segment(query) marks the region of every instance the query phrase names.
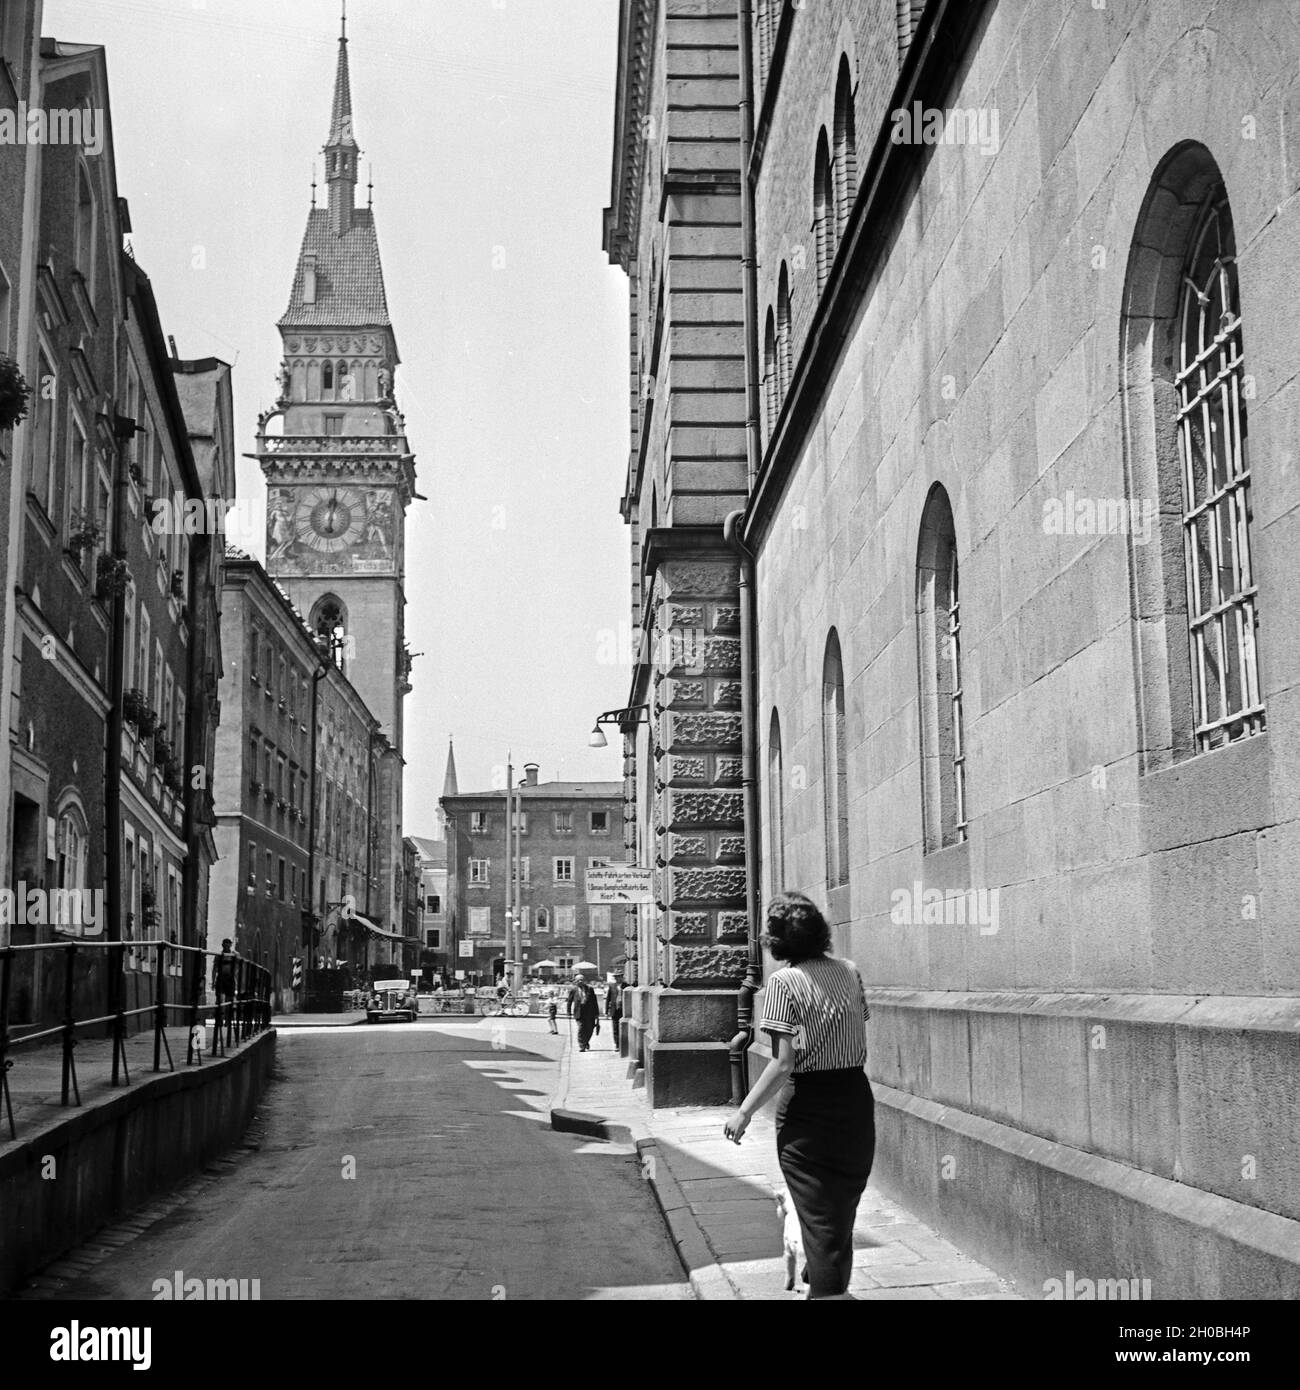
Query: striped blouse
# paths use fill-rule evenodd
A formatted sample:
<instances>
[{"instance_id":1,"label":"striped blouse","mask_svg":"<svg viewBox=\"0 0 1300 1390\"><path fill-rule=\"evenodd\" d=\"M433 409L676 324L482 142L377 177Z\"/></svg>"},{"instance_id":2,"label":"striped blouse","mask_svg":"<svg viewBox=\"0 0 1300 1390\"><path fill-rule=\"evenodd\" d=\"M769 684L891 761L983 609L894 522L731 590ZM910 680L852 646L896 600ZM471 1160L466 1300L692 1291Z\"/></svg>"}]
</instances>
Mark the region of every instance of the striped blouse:
<instances>
[{"instance_id":1,"label":"striped blouse","mask_svg":"<svg viewBox=\"0 0 1300 1390\"><path fill-rule=\"evenodd\" d=\"M865 1021L871 1018L861 977L853 962L823 955L775 970L766 983L762 1029L771 1034L781 1034L793 1037L796 1074L861 1067L866 1063Z\"/></svg>"}]
</instances>

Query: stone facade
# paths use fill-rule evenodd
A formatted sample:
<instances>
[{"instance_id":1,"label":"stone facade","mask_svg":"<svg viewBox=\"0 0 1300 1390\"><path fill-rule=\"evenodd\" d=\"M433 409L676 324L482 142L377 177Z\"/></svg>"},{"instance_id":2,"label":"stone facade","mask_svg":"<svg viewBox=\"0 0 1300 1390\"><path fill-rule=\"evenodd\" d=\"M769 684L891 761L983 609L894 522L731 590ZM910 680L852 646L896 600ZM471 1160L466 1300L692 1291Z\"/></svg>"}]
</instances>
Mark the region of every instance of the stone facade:
<instances>
[{"instance_id":1,"label":"stone facade","mask_svg":"<svg viewBox=\"0 0 1300 1390\"><path fill-rule=\"evenodd\" d=\"M1294 111L1300 31L1289 7L1184 0L1158 5L927 4L901 62L890 7L846 3L780 7L779 36L758 85L755 202L760 323L779 321L776 364L764 360L763 458L744 532L757 560L760 767L768 887L796 886L832 907L838 949L856 959L873 993L870 1041L880 1140L874 1179L985 1260L1037 1287L1067 1268L1150 1277L1155 1297L1295 1296L1300 1287L1295 1088L1300 956L1289 910L1299 839L1296 609L1287 599L1300 487L1294 463L1296 327L1281 305L1300 268ZM1260 702L1200 747L1192 706L1175 372L1182 287L1194 229L1210 217L1239 284L1240 325L1216 312L1209 332L1241 333L1240 418L1249 420L1251 536ZM839 72L846 69L856 147L849 196L817 244L820 136L838 154ZM901 77L904 108L969 113L964 143L895 142L890 97ZM945 526L961 573L958 652L936 623L939 590L952 621L957 583L925 560ZM841 673L842 717L827 702L829 671Z\"/></svg>"},{"instance_id":2,"label":"stone facade","mask_svg":"<svg viewBox=\"0 0 1300 1390\"><path fill-rule=\"evenodd\" d=\"M726 1060L715 1038L700 1037L697 1050L668 1020L679 992L740 984L747 958L732 919L745 903L744 869L734 866L743 813L738 784L740 742L738 577L735 557L723 541L722 522L746 501L747 453L740 170L739 31L736 6L728 0L628 0L622 7L612 196L606 216L605 250L632 278L631 449L622 511L631 528L634 620L644 634L629 703L646 707L648 723L626 738L629 851L656 870L656 903L629 915L629 949L637 988L666 994L628 1009L629 1025L654 1098L722 1099L728 1091ZM660 1024L673 1034L674 1064L650 1068L648 1054L665 1046Z\"/></svg>"}]
</instances>

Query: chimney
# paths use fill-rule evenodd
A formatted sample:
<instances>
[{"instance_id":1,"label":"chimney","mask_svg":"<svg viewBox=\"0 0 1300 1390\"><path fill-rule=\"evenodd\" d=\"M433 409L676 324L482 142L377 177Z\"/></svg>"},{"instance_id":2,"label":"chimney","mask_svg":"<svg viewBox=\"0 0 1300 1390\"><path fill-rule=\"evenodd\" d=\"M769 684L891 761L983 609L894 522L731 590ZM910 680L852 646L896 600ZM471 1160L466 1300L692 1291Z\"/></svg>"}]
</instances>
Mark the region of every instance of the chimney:
<instances>
[{"instance_id":1,"label":"chimney","mask_svg":"<svg viewBox=\"0 0 1300 1390\"><path fill-rule=\"evenodd\" d=\"M528 763L524 765L525 777L525 786L534 787L538 785L538 779L539 765L535 763Z\"/></svg>"}]
</instances>

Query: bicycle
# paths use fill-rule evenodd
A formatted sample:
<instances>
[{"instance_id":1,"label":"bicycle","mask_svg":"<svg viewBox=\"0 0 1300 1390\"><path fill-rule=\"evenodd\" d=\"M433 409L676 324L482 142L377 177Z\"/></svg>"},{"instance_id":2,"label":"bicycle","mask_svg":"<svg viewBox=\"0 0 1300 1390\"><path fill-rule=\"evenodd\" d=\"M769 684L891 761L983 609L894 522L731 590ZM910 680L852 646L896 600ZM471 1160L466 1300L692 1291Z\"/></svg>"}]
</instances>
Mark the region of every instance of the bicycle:
<instances>
[{"instance_id":1,"label":"bicycle","mask_svg":"<svg viewBox=\"0 0 1300 1390\"><path fill-rule=\"evenodd\" d=\"M484 1016L494 1017L505 1014L516 1017L525 1017L531 1012L528 1000L508 993L503 997L481 998L480 1003Z\"/></svg>"}]
</instances>

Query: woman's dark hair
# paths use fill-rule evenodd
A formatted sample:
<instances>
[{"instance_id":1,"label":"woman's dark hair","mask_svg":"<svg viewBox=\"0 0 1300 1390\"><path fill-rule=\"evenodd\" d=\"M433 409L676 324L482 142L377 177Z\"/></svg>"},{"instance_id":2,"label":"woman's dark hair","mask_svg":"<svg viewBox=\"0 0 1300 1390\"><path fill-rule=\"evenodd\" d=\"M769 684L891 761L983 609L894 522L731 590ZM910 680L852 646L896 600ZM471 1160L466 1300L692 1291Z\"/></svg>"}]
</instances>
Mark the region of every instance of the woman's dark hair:
<instances>
[{"instance_id":1,"label":"woman's dark hair","mask_svg":"<svg viewBox=\"0 0 1300 1390\"><path fill-rule=\"evenodd\" d=\"M827 954L832 945L830 930L821 912L809 898L799 893L782 893L773 898L768 906L766 927L761 940L774 958L792 963Z\"/></svg>"}]
</instances>

